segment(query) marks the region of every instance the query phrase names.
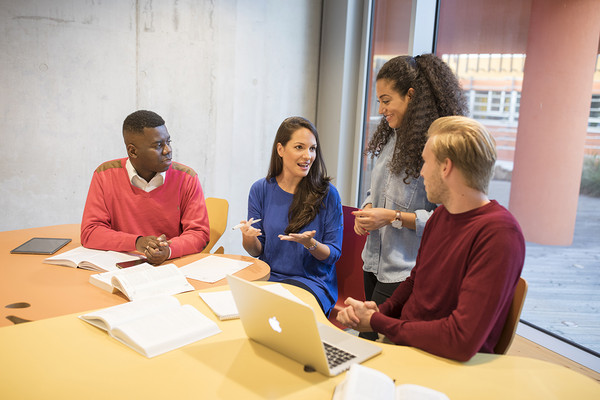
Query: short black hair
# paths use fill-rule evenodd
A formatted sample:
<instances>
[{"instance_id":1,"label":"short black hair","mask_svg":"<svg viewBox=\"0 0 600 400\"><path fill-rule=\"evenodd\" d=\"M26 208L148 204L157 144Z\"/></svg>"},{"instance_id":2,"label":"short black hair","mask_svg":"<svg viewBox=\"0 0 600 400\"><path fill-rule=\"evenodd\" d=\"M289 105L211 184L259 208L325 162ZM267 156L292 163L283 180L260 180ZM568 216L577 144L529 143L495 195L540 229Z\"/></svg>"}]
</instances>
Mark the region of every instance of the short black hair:
<instances>
[{"instance_id":1,"label":"short black hair","mask_svg":"<svg viewBox=\"0 0 600 400\"><path fill-rule=\"evenodd\" d=\"M123 133L128 132L142 132L144 128L154 128L160 126L165 125L165 122L163 118L154 112L146 110L139 110L132 113L126 117L123 123Z\"/></svg>"}]
</instances>

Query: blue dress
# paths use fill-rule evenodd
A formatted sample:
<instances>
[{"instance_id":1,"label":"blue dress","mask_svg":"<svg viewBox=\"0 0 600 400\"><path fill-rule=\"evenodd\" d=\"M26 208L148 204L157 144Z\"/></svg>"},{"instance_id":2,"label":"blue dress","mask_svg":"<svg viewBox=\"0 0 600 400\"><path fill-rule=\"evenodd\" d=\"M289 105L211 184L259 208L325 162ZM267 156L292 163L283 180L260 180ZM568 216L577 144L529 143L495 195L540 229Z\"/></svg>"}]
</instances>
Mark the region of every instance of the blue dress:
<instances>
[{"instance_id":1,"label":"blue dress","mask_svg":"<svg viewBox=\"0 0 600 400\"><path fill-rule=\"evenodd\" d=\"M328 192L323 201L323 206L313 221L296 233L312 230L316 231L314 238L321 243L328 246L330 250L330 254L327 259L320 261L315 258L300 243L282 240L277 236L283 233L288 224L288 213L294 195L281 189L274 178L269 181L263 178L253 184L250 190L248 205L248 218L263 219L252 226L263 231L258 238L262 245L263 251L259 258L269 264L271 269L270 280L275 281L293 280L309 288L316 297L327 316L337 301L337 281L335 265L341 254L343 230L343 221L341 200L336 188L330 184Z\"/></svg>"}]
</instances>

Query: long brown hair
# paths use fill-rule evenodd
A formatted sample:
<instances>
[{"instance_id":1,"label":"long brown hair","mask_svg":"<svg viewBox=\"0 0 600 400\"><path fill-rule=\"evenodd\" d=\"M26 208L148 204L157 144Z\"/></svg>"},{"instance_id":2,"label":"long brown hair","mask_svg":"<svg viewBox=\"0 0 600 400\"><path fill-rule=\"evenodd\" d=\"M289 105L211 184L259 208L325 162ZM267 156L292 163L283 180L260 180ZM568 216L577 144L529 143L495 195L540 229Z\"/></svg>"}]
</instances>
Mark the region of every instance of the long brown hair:
<instances>
[{"instance_id":1,"label":"long brown hair","mask_svg":"<svg viewBox=\"0 0 600 400\"><path fill-rule=\"evenodd\" d=\"M384 79L392 83L394 90L404 97L410 88L414 88L414 93L408 105L400 126L395 130L389 126L385 118L382 119L367 147L367 153L377 157L392 135L397 134L397 138L393 156L389 166L390 170L395 174L405 174L404 180L406 184L410 178L418 178L423 163L421 155L426 141L426 132L433 121L442 116L459 115L466 115L468 110L466 99L457 79L449 67L440 59L431 53L420 56L398 56L386 62L377 74L377 80Z\"/></svg>"},{"instance_id":2,"label":"long brown hair","mask_svg":"<svg viewBox=\"0 0 600 400\"><path fill-rule=\"evenodd\" d=\"M305 226L314 220L323 204L323 200L327 194L331 178L327 176L327 172L320 148L319 136L315 127L310 121L302 117L289 117L284 120L278 129L273 145L269 169L266 178L268 180L275 178L281 174L283 170L283 161L277 151L277 144L279 143L284 147L289 141L293 133L302 128L308 129L314 136L317 144L315 159L312 164L307 176L302 178L295 191L288 215L289 223L284 233L297 233Z\"/></svg>"}]
</instances>

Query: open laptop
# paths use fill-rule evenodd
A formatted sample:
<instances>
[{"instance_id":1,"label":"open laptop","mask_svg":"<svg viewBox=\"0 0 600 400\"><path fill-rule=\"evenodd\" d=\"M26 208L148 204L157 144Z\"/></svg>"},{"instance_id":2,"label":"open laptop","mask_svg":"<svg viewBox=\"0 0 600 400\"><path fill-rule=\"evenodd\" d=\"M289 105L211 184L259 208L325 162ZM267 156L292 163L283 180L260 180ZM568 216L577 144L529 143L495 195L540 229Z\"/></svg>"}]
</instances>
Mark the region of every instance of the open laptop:
<instances>
[{"instance_id":1,"label":"open laptop","mask_svg":"<svg viewBox=\"0 0 600 400\"><path fill-rule=\"evenodd\" d=\"M317 322L312 308L307 305L272 292L252 283L228 274L227 279L236 304L243 327L248 337L304 365L306 370L315 370L327 376L335 376L346 370L354 363L360 363L382 352L380 347L370 341L364 340L338 329Z\"/></svg>"}]
</instances>

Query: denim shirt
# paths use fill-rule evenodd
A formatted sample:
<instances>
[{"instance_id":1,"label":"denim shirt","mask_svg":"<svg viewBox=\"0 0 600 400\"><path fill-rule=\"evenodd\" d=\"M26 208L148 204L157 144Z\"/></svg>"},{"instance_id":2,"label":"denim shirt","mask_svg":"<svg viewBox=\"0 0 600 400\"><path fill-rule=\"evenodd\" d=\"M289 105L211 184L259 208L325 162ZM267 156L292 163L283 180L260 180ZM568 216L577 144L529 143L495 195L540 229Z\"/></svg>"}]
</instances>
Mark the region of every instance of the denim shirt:
<instances>
[{"instance_id":1,"label":"denim shirt","mask_svg":"<svg viewBox=\"0 0 600 400\"><path fill-rule=\"evenodd\" d=\"M415 264L422 234L426 223L436 206L427 200L425 189L422 177L408 179L408 185L403 182L404 174L394 174L390 171L389 164L393 155L396 141L395 134L384 147L375 162L371 176L371 186L362 207L371 203L373 208L385 208L416 214L416 231L404 227L396 228L389 224L377 230L371 231L362 253L364 271L374 273L379 281L383 283L390 283L401 282L407 278Z\"/></svg>"}]
</instances>

